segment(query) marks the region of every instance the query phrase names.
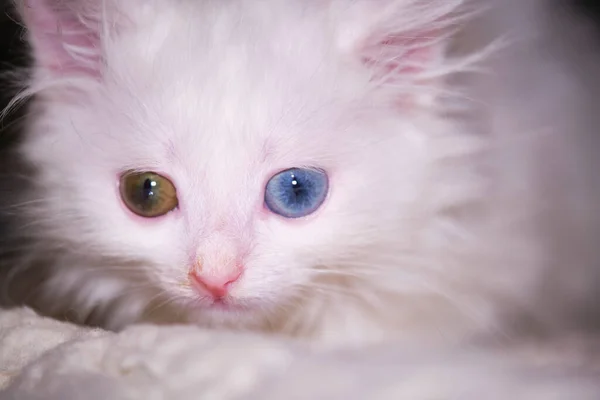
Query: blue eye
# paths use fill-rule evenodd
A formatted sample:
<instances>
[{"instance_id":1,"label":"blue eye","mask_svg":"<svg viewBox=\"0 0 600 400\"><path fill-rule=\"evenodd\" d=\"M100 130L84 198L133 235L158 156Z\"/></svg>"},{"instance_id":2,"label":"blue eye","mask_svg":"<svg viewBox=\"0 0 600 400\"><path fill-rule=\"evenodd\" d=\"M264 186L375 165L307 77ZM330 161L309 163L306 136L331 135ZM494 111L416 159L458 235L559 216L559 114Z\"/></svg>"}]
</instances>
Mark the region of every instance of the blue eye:
<instances>
[{"instance_id":1,"label":"blue eye","mask_svg":"<svg viewBox=\"0 0 600 400\"><path fill-rule=\"evenodd\" d=\"M265 196L265 204L272 212L287 218L300 218L315 212L321 205L327 196L328 188L328 179L325 171L312 169L292 168L281 172L273 176L266 185Z\"/></svg>"}]
</instances>

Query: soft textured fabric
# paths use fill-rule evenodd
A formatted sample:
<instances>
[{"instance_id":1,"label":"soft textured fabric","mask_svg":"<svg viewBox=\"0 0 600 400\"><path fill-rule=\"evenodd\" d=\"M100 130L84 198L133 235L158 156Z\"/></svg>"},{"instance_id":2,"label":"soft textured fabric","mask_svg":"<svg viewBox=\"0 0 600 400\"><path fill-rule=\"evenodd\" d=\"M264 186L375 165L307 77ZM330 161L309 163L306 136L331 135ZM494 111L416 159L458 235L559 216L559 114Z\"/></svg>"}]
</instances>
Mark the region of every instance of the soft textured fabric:
<instances>
[{"instance_id":1,"label":"soft textured fabric","mask_svg":"<svg viewBox=\"0 0 600 400\"><path fill-rule=\"evenodd\" d=\"M310 348L304 345L270 337L203 330L194 327L134 326L118 334L79 327L40 317L28 309L0 312L0 400L141 399L153 400L222 399L433 399L519 399L540 400L563 399L600 400L599 372L595 363L597 352L574 345L514 349L510 351L476 350L468 348L445 352L386 345L367 349L341 350Z\"/></svg>"}]
</instances>

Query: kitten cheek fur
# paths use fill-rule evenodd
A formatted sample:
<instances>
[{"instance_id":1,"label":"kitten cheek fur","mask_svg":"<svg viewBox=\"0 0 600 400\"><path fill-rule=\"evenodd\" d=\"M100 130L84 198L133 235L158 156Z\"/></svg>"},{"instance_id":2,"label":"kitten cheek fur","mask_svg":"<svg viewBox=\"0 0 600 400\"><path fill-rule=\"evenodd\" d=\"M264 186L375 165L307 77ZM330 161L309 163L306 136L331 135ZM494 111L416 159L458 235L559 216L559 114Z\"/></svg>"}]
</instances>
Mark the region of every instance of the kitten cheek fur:
<instances>
[{"instance_id":1,"label":"kitten cheek fur","mask_svg":"<svg viewBox=\"0 0 600 400\"><path fill-rule=\"evenodd\" d=\"M274 1L261 5L248 2L146 2L30 0L20 7L37 58L32 81L24 96L35 94L38 112L21 151L40 171L37 196L44 198L26 217L35 222L29 234L41 244L35 258L48 258L53 272L44 289L49 310L58 314L65 305L78 309L78 318L117 328L153 313L156 318L180 316L198 323L275 329L285 333L337 340L341 331L351 340L368 340L402 332L432 333L430 327L489 329L494 323L491 305L498 293L511 298L514 282L487 284L480 282L481 275L491 275L478 251L467 251L481 247L476 234L463 228L455 216L480 201L486 190L472 163L460 162L481 152L480 139L461 134L459 123L442 118L445 76L468 67L470 61L444 58L445 36L464 2L459 0L303 1ZM260 310L248 317L224 321L180 304L193 303L193 294L184 284L191 259L224 224L224 244L249 248L244 275L231 295L262 301ZM301 224L257 216L266 171L302 165L332 169L331 196L314 220ZM114 191L114 173L128 168L167 171L177 185L183 209L150 224L139 224L126 216ZM476 312L463 308L471 297L480 300Z\"/></svg>"}]
</instances>

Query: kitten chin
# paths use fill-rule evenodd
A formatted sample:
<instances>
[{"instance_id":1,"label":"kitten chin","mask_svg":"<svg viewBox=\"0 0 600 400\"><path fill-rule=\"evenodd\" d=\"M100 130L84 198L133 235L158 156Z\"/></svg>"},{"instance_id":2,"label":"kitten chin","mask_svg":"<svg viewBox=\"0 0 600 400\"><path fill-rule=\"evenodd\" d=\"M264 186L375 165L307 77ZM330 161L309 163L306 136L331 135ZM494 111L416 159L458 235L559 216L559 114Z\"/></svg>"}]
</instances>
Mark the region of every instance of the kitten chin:
<instances>
[{"instance_id":1,"label":"kitten chin","mask_svg":"<svg viewBox=\"0 0 600 400\"><path fill-rule=\"evenodd\" d=\"M371 1L275 2L260 5L154 4L139 12L134 3L106 1L102 13L91 0L35 0L32 8L21 10L34 58L30 83L18 100L34 95L28 126L14 152L18 164L0 160L2 191L0 197L1 268L12 301L28 303L46 314L117 330L137 321L194 323L205 327L268 332L332 343L359 343L402 338L424 342L473 340L480 337L505 338L524 333L551 334L564 330L590 328L597 322L599 212L594 150L600 148L592 132L597 116L590 108L598 89L580 69L593 71L597 60L583 59L586 32L574 32L572 40L554 38L552 20L543 4L499 1L490 12L464 17L483 3L455 0L433 1L425 14L418 0L384 0L388 8L374 7ZM315 214L293 220L274 213L265 202L267 181L288 168L328 172L330 191ZM155 219L133 214L120 196L122 171L151 172L176 187L178 206ZM188 277L193 273L230 273L241 258L245 269L223 302L213 303L193 290ZM510 31L519 40L495 41ZM56 34L53 23L70 28Z\"/></svg>"}]
</instances>

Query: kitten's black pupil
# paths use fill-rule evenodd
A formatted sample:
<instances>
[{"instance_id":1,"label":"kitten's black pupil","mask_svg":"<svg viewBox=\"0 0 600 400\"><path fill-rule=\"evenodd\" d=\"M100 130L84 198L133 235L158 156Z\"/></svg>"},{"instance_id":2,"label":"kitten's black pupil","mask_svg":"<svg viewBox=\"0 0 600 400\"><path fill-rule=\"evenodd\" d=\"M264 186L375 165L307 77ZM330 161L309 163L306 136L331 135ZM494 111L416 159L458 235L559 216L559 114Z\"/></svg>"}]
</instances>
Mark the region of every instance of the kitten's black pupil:
<instances>
[{"instance_id":1,"label":"kitten's black pupil","mask_svg":"<svg viewBox=\"0 0 600 400\"><path fill-rule=\"evenodd\" d=\"M154 188L155 186L153 185L154 181L150 178L148 178L144 180L142 187L142 199L145 201L151 200L154 195Z\"/></svg>"},{"instance_id":2,"label":"kitten's black pupil","mask_svg":"<svg viewBox=\"0 0 600 400\"><path fill-rule=\"evenodd\" d=\"M307 195L307 191L303 184L298 180L294 174L290 174L292 189L294 196L296 202L302 201L303 197Z\"/></svg>"}]
</instances>

